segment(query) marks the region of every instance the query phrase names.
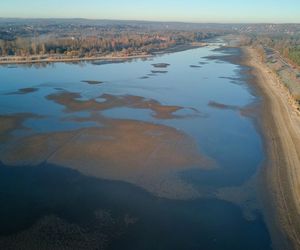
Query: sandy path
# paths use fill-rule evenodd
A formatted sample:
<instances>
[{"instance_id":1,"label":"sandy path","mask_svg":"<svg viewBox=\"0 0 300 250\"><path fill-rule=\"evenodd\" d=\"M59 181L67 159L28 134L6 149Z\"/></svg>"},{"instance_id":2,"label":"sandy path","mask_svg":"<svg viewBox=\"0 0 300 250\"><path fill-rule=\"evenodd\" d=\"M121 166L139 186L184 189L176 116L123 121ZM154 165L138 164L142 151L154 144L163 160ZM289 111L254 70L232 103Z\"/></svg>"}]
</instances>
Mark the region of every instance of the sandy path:
<instances>
[{"instance_id":1,"label":"sandy path","mask_svg":"<svg viewBox=\"0 0 300 250\"><path fill-rule=\"evenodd\" d=\"M300 150L300 117L291 98L286 89L280 82L275 73L271 72L267 65L261 62L254 50L250 48L246 48L247 58L247 64L253 68L253 72L256 77L256 85L264 98L261 113L262 128L264 132L267 156L266 165L263 171L264 184L267 191L265 195L262 195L267 212L266 217L271 233L274 244L274 248L282 250L287 249L300 249Z\"/></svg>"}]
</instances>

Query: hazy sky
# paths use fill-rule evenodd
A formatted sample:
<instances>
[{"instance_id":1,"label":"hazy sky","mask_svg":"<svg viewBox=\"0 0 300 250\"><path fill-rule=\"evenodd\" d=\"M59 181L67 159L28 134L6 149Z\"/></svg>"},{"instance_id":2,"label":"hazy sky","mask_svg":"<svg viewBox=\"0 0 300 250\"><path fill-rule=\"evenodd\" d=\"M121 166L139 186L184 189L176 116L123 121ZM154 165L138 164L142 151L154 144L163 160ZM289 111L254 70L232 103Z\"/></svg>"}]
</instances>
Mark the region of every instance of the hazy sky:
<instances>
[{"instance_id":1,"label":"hazy sky","mask_svg":"<svg viewBox=\"0 0 300 250\"><path fill-rule=\"evenodd\" d=\"M119 19L142 20L175 21L200 22L300 22L300 0L203 0L1 0L0 5L0 17L40 17L44 18L53 17L61 17L66 18L75 17L97 19Z\"/></svg>"}]
</instances>

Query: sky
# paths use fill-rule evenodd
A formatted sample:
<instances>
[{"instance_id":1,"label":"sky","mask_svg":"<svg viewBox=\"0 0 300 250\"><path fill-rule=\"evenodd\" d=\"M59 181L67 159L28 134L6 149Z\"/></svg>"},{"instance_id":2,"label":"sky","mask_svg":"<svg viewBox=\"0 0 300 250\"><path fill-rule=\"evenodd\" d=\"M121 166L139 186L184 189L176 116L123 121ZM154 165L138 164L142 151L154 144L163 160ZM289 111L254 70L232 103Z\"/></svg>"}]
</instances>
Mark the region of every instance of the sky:
<instances>
[{"instance_id":1,"label":"sky","mask_svg":"<svg viewBox=\"0 0 300 250\"><path fill-rule=\"evenodd\" d=\"M1 0L0 5L0 17L40 18L77 18L100 19L137 20L164 21L197 22L263 22L281 23L285 22L292 23L300 23L300 0L202 0Z\"/></svg>"}]
</instances>

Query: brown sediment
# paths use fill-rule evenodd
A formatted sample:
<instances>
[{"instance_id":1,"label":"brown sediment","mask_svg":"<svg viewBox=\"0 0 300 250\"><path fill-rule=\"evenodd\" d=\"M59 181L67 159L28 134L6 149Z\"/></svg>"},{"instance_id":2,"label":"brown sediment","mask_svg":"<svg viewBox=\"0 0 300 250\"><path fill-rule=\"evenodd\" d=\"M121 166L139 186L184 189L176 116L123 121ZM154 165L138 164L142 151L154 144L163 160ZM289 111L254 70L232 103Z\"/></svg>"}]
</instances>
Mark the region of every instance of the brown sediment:
<instances>
[{"instance_id":1,"label":"brown sediment","mask_svg":"<svg viewBox=\"0 0 300 250\"><path fill-rule=\"evenodd\" d=\"M29 136L24 138L16 139L4 148L0 153L0 161L7 163L9 165L37 165L41 163L50 157L52 153L56 151L66 143L72 139L76 134L73 132L64 132L60 133L41 134Z\"/></svg>"},{"instance_id":2,"label":"brown sediment","mask_svg":"<svg viewBox=\"0 0 300 250\"><path fill-rule=\"evenodd\" d=\"M233 110L237 110L240 108L238 107L233 105L229 105L213 101L209 101L208 106L219 109L221 109L228 110L226 109Z\"/></svg>"},{"instance_id":3,"label":"brown sediment","mask_svg":"<svg viewBox=\"0 0 300 250\"><path fill-rule=\"evenodd\" d=\"M20 126L20 121L21 123L22 118L17 116L12 116L8 115L6 116L4 115L0 115L0 141L1 141L8 137L9 133L11 132Z\"/></svg>"},{"instance_id":4,"label":"brown sediment","mask_svg":"<svg viewBox=\"0 0 300 250\"><path fill-rule=\"evenodd\" d=\"M264 98L261 107L261 126L263 133L267 157L262 176L262 201L265 208L265 216L272 238L275 249L300 249L300 148L300 119L296 107L291 104L291 98L289 93L273 72L262 62L254 49L250 48L244 48L246 55L245 63L252 68L252 73L255 77L254 85L259 91Z\"/></svg>"},{"instance_id":5,"label":"brown sediment","mask_svg":"<svg viewBox=\"0 0 300 250\"><path fill-rule=\"evenodd\" d=\"M198 192L190 185L182 181L176 174L180 171L193 168L210 169L215 167L215 163L210 159L200 153L198 148L192 139L183 133L175 129L170 127L137 121L127 120L117 120L103 119L100 117L101 122L105 124L103 128L93 128L83 129L76 131L44 134L27 137L19 140L0 154L0 158L5 164L12 165L36 165L45 161L51 163L68 167L79 171L84 174L101 178L125 181L139 186L158 196L163 197L181 199L185 199L194 198L199 196Z\"/></svg>"},{"instance_id":6,"label":"brown sediment","mask_svg":"<svg viewBox=\"0 0 300 250\"><path fill-rule=\"evenodd\" d=\"M256 120L260 113L260 103L254 103L250 105L248 105L239 109L240 115L247 117L251 117L255 119Z\"/></svg>"},{"instance_id":7,"label":"brown sediment","mask_svg":"<svg viewBox=\"0 0 300 250\"><path fill-rule=\"evenodd\" d=\"M251 104L244 107L240 107L238 106L225 104L213 101L209 101L208 106L210 106L210 107L222 110L227 110L238 111L241 116L248 117L256 118L259 113L259 111L260 107L259 107L258 103L251 103Z\"/></svg>"},{"instance_id":8,"label":"brown sediment","mask_svg":"<svg viewBox=\"0 0 300 250\"><path fill-rule=\"evenodd\" d=\"M82 80L81 82L87 83L91 85L99 84L103 83L103 81L91 80Z\"/></svg>"},{"instance_id":9,"label":"brown sediment","mask_svg":"<svg viewBox=\"0 0 300 250\"><path fill-rule=\"evenodd\" d=\"M12 136L11 134L14 130L23 128L23 126L22 124L25 119L33 117L37 117L35 115L31 114L22 113L20 114L4 115L0 115L0 144L3 143L7 142L11 137Z\"/></svg>"},{"instance_id":10,"label":"brown sediment","mask_svg":"<svg viewBox=\"0 0 300 250\"><path fill-rule=\"evenodd\" d=\"M174 113L178 111L184 108L179 106L162 105L158 101L138 96L126 95L119 96L117 95L104 94L98 97L106 101L99 102L95 99L81 101L79 98L82 96L78 93L64 92L60 92L47 96L47 99L54 101L59 104L65 106L67 112L71 112L82 111L86 110L89 111L102 111L114 108L122 107L126 107L140 109L149 109L154 112L153 117L160 119L167 119L178 118L183 117L175 114ZM194 109L191 109L199 116L200 112Z\"/></svg>"},{"instance_id":11,"label":"brown sediment","mask_svg":"<svg viewBox=\"0 0 300 250\"><path fill-rule=\"evenodd\" d=\"M218 78L223 79L227 79L233 81L237 81L242 80L240 78L236 77L231 77L221 76Z\"/></svg>"},{"instance_id":12,"label":"brown sediment","mask_svg":"<svg viewBox=\"0 0 300 250\"><path fill-rule=\"evenodd\" d=\"M166 68L170 66L170 64L166 63L156 63L151 65L154 67L157 68Z\"/></svg>"},{"instance_id":13,"label":"brown sediment","mask_svg":"<svg viewBox=\"0 0 300 250\"><path fill-rule=\"evenodd\" d=\"M238 65L240 62L240 61L239 57L230 53L229 54L221 55L214 55L203 57L205 59L221 61L231 62L230 63ZM218 49L217 50L225 52L231 48L226 47L222 47ZM237 49L236 47L235 49Z\"/></svg>"},{"instance_id":14,"label":"brown sediment","mask_svg":"<svg viewBox=\"0 0 300 250\"><path fill-rule=\"evenodd\" d=\"M164 74L169 72L165 70L153 70L151 72L154 74L158 74L156 73L160 74Z\"/></svg>"},{"instance_id":15,"label":"brown sediment","mask_svg":"<svg viewBox=\"0 0 300 250\"><path fill-rule=\"evenodd\" d=\"M38 88L23 88L21 89L17 90L19 91L7 93L6 95L22 95L32 93L38 91Z\"/></svg>"},{"instance_id":16,"label":"brown sediment","mask_svg":"<svg viewBox=\"0 0 300 250\"><path fill-rule=\"evenodd\" d=\"M10 165L37 165L45 161L78 170L84 174L102 178L125 181L137 185L146 189L157 196L182 199L196 198L200 195L190 184L186 183L177 175L180 171L193 168L209 169L215 167L214 161L201 154L197 146L190 137L174 128L140 121L111 119L102 115L101 111L117 107L128 107L152 110L157 119L168 119L178 117L173 113L183 108L176 106L165 106L154 100L136 96L115 96L106 94L99 96L105 100L99 103L96 99L88 100L78 100L81 96L77 93L59 92L46 97L66 107L66 111L73 112L86 110L90 113L90 117L78 118L68 118L78 121L91 121L102 126L81 129L74 131L47 133L37 134L10 138L10 143L4 143L0 153L0 161ZM9 117L2 117L2 134L7 135L21 126L23 116L16 115Z\"/></svg>"},{"instance_id":17,"label":"brown sediment","mask_svg":"<svg viewBox=\"0 0 300 250\"><path fill-rule=\"evenodd\" d=\"M216 197L220 198L219 199L231 202L237 205L242 209L245 219L250 220L255 220L257 216L257 211L261 209L260 203L258 202L257 197L257 191L258 181L257 174L255 174L241 186L227 187L220 188L216 193Z\"/></svg>"}]
</instances>

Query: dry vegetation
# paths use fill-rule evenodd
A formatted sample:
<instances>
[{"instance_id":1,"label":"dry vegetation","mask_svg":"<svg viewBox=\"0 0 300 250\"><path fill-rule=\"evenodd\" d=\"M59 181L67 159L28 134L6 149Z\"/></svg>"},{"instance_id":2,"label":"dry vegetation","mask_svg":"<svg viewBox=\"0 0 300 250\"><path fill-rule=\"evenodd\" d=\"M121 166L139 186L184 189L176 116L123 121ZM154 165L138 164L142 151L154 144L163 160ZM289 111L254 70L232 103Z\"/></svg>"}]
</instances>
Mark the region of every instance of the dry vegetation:
<instances>
[{"instance_id":1,"label":"dry vegetation","mask_svg":"<svg viewBox=\"0 0 300 250\"><path fill-rule=\"evenodd\" d=\"M38 22L29 23L25 21L21 23L18 22L10 24L0 24L0 51L1 61L26 61L54 59L86 58L107 56L124 57L142 55L148 55L165 49L172 48L177 46L196 42L196 43L223 33L222 31L204 31L200 29L187 30L176 27L168 29L162 29L158 26L152 27L150 24L141 26L137 23L126 24L108 23L108 24L100 22L90 23L81 22L77 23L69 23L65 21L58 23L49 20L48 22L42 24Z\"/></svg>"}]
</instances>

